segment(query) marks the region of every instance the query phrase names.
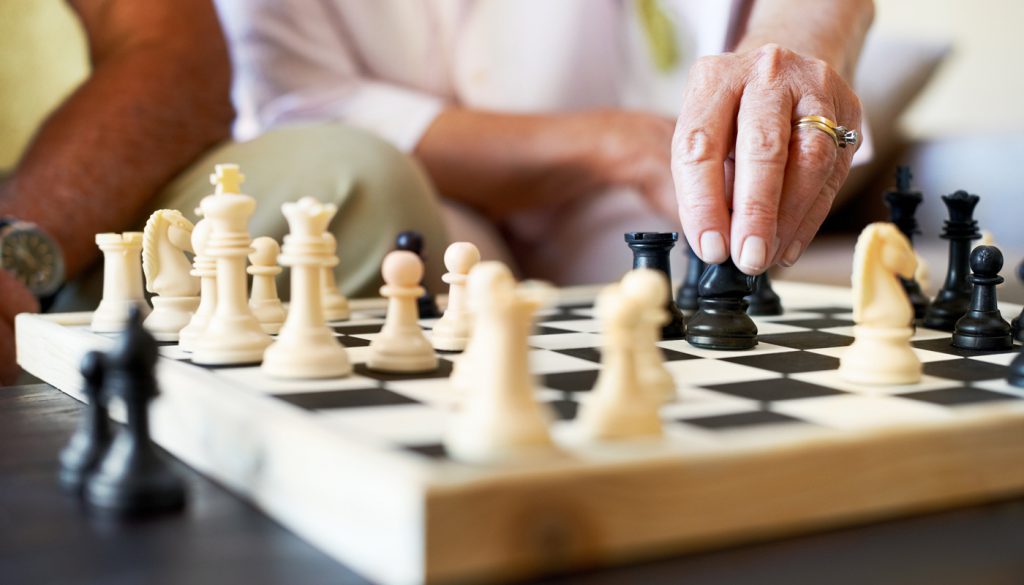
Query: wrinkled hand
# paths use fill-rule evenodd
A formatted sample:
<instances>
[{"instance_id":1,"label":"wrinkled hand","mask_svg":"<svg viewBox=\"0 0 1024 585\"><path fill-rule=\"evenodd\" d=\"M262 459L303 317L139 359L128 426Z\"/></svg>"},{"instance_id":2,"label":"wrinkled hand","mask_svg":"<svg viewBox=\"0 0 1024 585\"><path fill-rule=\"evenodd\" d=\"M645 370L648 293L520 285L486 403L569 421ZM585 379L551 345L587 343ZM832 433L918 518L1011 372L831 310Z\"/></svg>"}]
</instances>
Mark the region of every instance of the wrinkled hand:
<instances>
[{"instance_id":1,"label":"wrinkled hand","mask_svg":"<svg viewBox=\"0 0 1024 585\"><path fill-rule=\"evenodd\" d=\"M789 266L796 262L823 222L841 185L847 177L855 147L838 148L830 136L814 128L792 129L793 120L806 115L819 115L861 132L860 101L843 78L827 64L772 44L748 52L704 57L692 67L672 146L672 168L681 219L689 244L705 262L720 263L730 256L743 272L756 275L775 263Z\"/></svg>"},{"instance_id":2,"label":"wrinkled hand","mask_svg":"<svg viewBox=\"0 0 1024 585\"><path fill-rule=\"evenodd\" d=\"M5 270L0 270L0 386L13 384L16 380L20 370L15 361L14 324L14 318L18 313L27 312L39 312L38 302L28 289Z\"/></svg>"}]
</instances>

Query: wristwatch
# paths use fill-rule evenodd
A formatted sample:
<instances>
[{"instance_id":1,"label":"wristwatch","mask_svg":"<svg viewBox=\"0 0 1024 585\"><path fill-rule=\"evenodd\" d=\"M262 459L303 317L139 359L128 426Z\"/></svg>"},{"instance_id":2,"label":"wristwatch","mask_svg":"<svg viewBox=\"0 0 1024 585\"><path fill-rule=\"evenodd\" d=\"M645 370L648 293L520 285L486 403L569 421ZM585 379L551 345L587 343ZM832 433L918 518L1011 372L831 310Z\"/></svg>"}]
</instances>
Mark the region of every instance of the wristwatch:
<instances>
[{"instance_id":1,"label":"wristwatch","mask_svg":"<svg viewBox=\"0 0 1024 585\"><path fill-rule=\"evenodd\" d=\"M27 286L43 305L54 296L64 282L64 261L62 252L58 244L50 235L34 224L11 217L0 217L0 268L10 272L18 280Z\"/></svg>"}]
</instances>

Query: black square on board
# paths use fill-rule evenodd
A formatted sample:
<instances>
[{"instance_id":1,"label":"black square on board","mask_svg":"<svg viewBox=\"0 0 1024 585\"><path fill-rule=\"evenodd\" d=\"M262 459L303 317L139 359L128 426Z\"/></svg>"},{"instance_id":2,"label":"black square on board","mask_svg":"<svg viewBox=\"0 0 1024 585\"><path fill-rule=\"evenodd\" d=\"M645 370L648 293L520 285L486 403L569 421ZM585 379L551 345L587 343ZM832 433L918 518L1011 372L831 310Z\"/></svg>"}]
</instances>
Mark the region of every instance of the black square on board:
<instances>
[{"instance_id":1,"label":"black square on board","mask_svg":"<svg viewBox=\"0 0 1024 585\"><path fill-rule=\"evenodd\" d=\"M447 451L442 443L432 443L431 444L415 445L407 445L403 447L403 449L432 459L444 459L448 457Z\"/></svg>"},{"instance_id":2,"label":"black square on board","mask_svg":"<svg viewBox=\"0 0 1024 585\"><path fill-rule=\"evenodd\" d=\"M574 420L578 412L579 403L576 400L562 399L545 402L553 411L558 420Z\"/></svg>"},{"instance_id":3,"label":"black square on board","mask_svg":"<svg viewBox=\"0 0 1024 585\"><path fill-rule=\"evenodd\" d=\"M770 402L838 395L846 392L824 386L787 378L775 378L753 381L705 386L705 388L726 394L759 401Z\"/></svg>"},{"instance_id":4,"label":"black square on board","mask_svg":"<svg viewBox=\"0 0 1024 585\"><path fill-rule=\"evenodd\" d=\"M1005 377L1007 372L1006 366L964 358L924 363L924 374L941 378L966 382L975 382Z\"/></svg>"},{"instance_id":5,"label":"black square on board","mask_svg":"<svg viewBox=\"0 0 1024 585\"><path fill-rule=\"evenodd\" d=\"M853 312L851 307L827 306L822 307L802 308L793 310L803 313L816 313L830 315Z\"/></svg>"},{"instance_id":6,"label":"black square on board","mask_svg":"<svg viewBox=\"0 0 1024 585\"><path fill-rule=\"evenodd\" d=\"M382 323L380 324L373 324L351 325L340 324L331 326L336 333L351 335L372 334L381 332L383 325Z\"/></svg>"},{"instance_id":7,"label":"black square on board","mask_svg":"<svg viewBox=\"0 0 1024 585\"><path fill-rule=\"evenodd\" d=\"M805 350L849 346L853 341L853 337L818 331L801 331L795 332L765 335L761 335L758 339L763 342L790 348Z\"/></svg>"},{"instance_id":8,"label":"black square on board","mask_svg":"<svg viewBox=\"0 0 1024 585\"><path fill-rule=\"evenodd\" d=\"M599 348L589 347L583 347L581 348L574 348L557 350L553 350L554 352L586 360L597 363L601 362L601 354ZM664 361L678 361L694 359L700 359L696 356L662 348L660 347Z\"/></svg>"},{"instance_id":9,"label":"black square on board","mask_svg":"<svg viewBox=\"0 0 1024 585\"><path fill-rule=\"evenodd\" d=\"M712 430L717 430L746 428L769 424L788 424L792 423L809 424L806 421L771 411L760 410L747 412L688 419L678 419L680 422Z\"/></svg>"},{"instance_id":10,"label":"black square on board","mask_svg":"<svg viewBox=\"0 0 1024 585\"><path fill-rule=\"evenodd\" d=\"M356 337L346 335L337 336L338 341L345 347L349 348L369 346L371 342L368 340Z\"/></svg>"},{"instance_id":11,"label":"black square on board","mask_svg":"<svg viewBox=\"0 0 1024 585\"><path fill-rule=\"evenodd\" d=\"M840 319L832 317L823 317L819 318L814 318L772 321L773 323L811 329L824 329L838 327L854 326L854 321L846 319Z\"/></svg>"},{"instance_id":12,"label":"black square on board","mask_svg":"<svg viewBox=\"0 0 1024 585\"><path fill-rule=\"evenodd\" d=\"M564 329L560 329L552 327L542 326L538 326L530 333L533 335L552 335L557 334L576 333L580 333L578 332Z\"/></svg>"},{"instance_id":13,"label":"black square on board","mask_svg":"<svg viewBox=\"0 0 1024 585\"><path fill-rule=\"evenodd\" d=\"M542 384L544 387L567 392L582 392L589 391L593 388L599 374L599 370L587 370L583 371L579 371L552 373L542 376Z\"/></svg>"},{"instance_id":14,"label":"black square on board","mask_svg":"<svg viewBox=\"0 0 1024 585\"><path fill-rule=\"evenodd\" d=\"M988 355L1003 353L1013 353L1018 348L996 350L992 351L985 351L960 348L952 346L951 337L945 337L925 340L913 341L911 346L921 349L962 357L970 357Z\"/></svg>"},{"instance_id":15,"label":"black square on board","mask_svg":"<svg viewBox=\"0 0 1024 585\"><path fill-rule=\"evenodd\" d=\"M902 398L913 399L944 406L953 406L975 404L988 402L1021 400L1021 396L1000 393L982 389L964 386L896 395Z\"/></svg>"},{"instance_id":16,"label":"black square on board","mask_svg":"<svg viewBox=\"0 0 1024 585\"><path fill-rule=\"evenodd\" d=\"M839 365L839 358L803 351L786 352L754 355L723 359L721 360L784 374L788 374L838 369Z\"/></svg>"},{"instance_id":17,"label":"black square on board","mask_svg":"<svg viewBox=\"0 0 1024 585\"><path fill-rule=\"evenodd\" d=\"M276 394L275 398L293 405L309 410L358 408L412 404L419 404L419 402L408 397L382 388L364 388L360 389L351 389L327 391L283 394Z\"/></svg>"},{"instance_id":18,"label":"black square on board","mask_svg":"<svg viewBox=\"0 0 1024 585\"><path fill-rule=\"evenodd\" d=\"M454 363L444 358L439 358L438 363L438 367L434 370L427 372L405 373L384 372L372 370L364 363L356 364L353 368L354 372L362 376L381 381L392 381L416 379L432 379L449 378Z\"/></svg>"}]
</instances>

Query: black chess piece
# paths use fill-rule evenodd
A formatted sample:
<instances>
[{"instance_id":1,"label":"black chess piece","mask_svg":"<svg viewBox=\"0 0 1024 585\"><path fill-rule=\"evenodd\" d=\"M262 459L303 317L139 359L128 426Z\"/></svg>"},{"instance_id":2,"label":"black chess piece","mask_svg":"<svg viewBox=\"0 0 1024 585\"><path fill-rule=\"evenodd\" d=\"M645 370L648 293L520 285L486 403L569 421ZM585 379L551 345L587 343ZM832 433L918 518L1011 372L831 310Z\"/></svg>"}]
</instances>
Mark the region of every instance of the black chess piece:
<instances>
[{"instance_id":1,"label":"black chess piece","mask_svg":"<svg viewBox=\"0 0 1024 585\"><path fill-rule=\"evenodd\" d=\"M60 464L58 478L60 486L69 492L80 493L88 476L96 467L100 459L110 444L110 423L108 417L103 389L105 376L105 366L103 353L91 350L82 359L80 369L84 382L82 391L87 401L77 428L66 447L61 452L59 458Z\"/></svg>"},{"instance_id":2,"label":"black chess piece","mask_svg":"<svg viewBox=\"0 0 1024 585\"><path fill-rule=\"evenodd\" d=\"M754 292L745 299L748 303L747 314L754 316L774 316L783 314L783 309L779 295L773 290L768 273L765 272L755 277L755 281L753 286Z\"/></svg>"},{"instance_id":3,"label":"black chess piece","mask_svg":"<svg viewBox=\"0 0 1024 585\"><path fill-rule=\"evenodd\" d=\"M706 264L700 259L692 248L687 243L686 248L688 260L686 273L683 281L677 291L676 300L676 304L681 310L688 311L695 311L698 307L698 287L700 278L706 268Z\"/></svg>"},{"instance_id":4,"label":"black chess piece","mask_svg":"<svg viewBox=\"0 0 1024 585\"><path fill-rule=\"evenodd\" d=\"M422 235L418 232L414 231L403 231L398 234L396 238L396 249L409 251L416 254L425 261L424 250L424 243ZM417 299L417 303L419 318L424 319L437 318L442 315L436 303L434 295L424 286L425 293ZM421 279L420 286L423 284Z\"/></svg>"},{"instance_id":5,"label":"black chess piece","mask_svg":"<svg viewBox=\"0 0 1024 585\"><path fill-rule=\"evenodd\" d=\"M730 350L740 350L753 348L757 343L757 327L747 313L748 302L744 298L752 293L756 278L742 273L729 258L724 263L710 266L705 270L699 285L699 310L691 317L688 325L687 340L691 345L707 349Z\"/></svg>"},{"instance_id":6,"label":"black chess piece","mask_svg":"<svg viewBox=\"0 0 1024 585\"><path fill-rule=\"evenodd\" d=\"M152 443L149 431L148 404L158 393L155 371L158 354L158 343L142 324L143 319L137 307L132 307L127 325L113 350L106 357L106 391L109 398L119 397L124 404L127 418L126 425L120 429L94 472L85 484L84 493L86 500L93 508L122 515L134 516L154 514L180 509L184 504L184 486Z\"/></svg>"},{"instance_id":7,"label":"black chess piece","mask_svg":"<svg viewBox=\"0 0 1024 585\"><path fill-rule=\"evenodd\" d=\"M1011 324L1013 337L1017 341L1024 342L1024 321L1024 309L1023 307L1020 314L1012 320ZM1016 272L1017 278L1023 282L1024 282L1024 260L1017 267Z\"/></svg>"},{"instance_id":8,"label":"black chess piece","mask_svg":"<svg viewBox=\"0 0 1024 585\"><path fill-rule=\"evenodd\" d=\"M633 269L644 268L655 269L663 272L671 284L670 251L678 239L678 233L672 232L659 233L655 232L628 232L624 236L626 242L633 253ZM685 324L684 315L671 297L666 306L671 319L662 327L662 339L682 339L685 335Z\"/></svg>"},{"instance_id":9,"label":"black chess piece","mask_svg":"<svg viewBox=\"0 0 1024 585\"><path fill-rule=\"evenodd\" d=\"M918 223L915 216L916 211L923 199L922 194L918 191L911 191L910 183L912 178L912 174L908 166L899 166L896 175L896 190L887 192L884 196L884 200L890 211L890 220L907 238L912 244L914 235L919 234ZM903 286L914 308L915 319L920 319L924 317L929 305L929 300L922 291L920 285L915 278L901 279Z\"/></svg>"},{"instance_id":10,"label":"black chess piece","mask_svg":"<svg viewBox=\"0 0 1024 585\"><path fill-rule=\"evenodd\" d=\"M1012 348L1013 342L1011 327L1002 317L998 308L996 286L1005 280L998 274L1003 264L1003 257L999 249L993 246L977 246L970 255L970 266L972 273L970 280L973 285L970 308L956 323L951 342L953 346L966 349L979 350L1002 350Z\"/></svg>"},{"instance_id":11,"label":"black chess piece","mask_svg":"<svg viewBox=\"0 0 1024 585\"><path fill-rule=\"evenodd\" d=\"M969 310L972 285L969 279L969 259L972 241L980 238L977 222L973 218L973 211L980 198L961 190L942 198L949 212L949 218L945 223L941 237L950 241L948 267L945 283L925 313L923 325L928 328L952 332L958 319Z\"/></svg>"}]
</instances>

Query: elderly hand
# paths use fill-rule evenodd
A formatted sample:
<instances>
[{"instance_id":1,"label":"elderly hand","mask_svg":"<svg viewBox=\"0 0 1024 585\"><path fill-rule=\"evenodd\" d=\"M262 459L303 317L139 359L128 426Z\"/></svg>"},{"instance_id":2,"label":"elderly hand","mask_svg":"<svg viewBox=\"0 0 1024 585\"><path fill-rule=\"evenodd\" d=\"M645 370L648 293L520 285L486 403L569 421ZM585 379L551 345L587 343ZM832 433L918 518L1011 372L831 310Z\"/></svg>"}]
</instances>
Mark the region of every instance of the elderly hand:
<instances>
[{"instance_id":1,"label":"elderly hand","mask_svg":"<svg viewBox=\"0 0 1024 585\"><path fill-rule=\"evenodd\" d=\"M856 147L838 148L829 134L814 128L793 128L793 122L802 116L819 115L861 132L861 102L843 78L825 62L770 44L751 51L702 58L692 67L681 113L676 126L672 149L672 169L682 224L690 245L706 263L719 263L731 256L738 267L747 274L758 274L777 262L787 267L796 262L823 222L838 191L847 176Z\"/></svg>"}]
</instances>

